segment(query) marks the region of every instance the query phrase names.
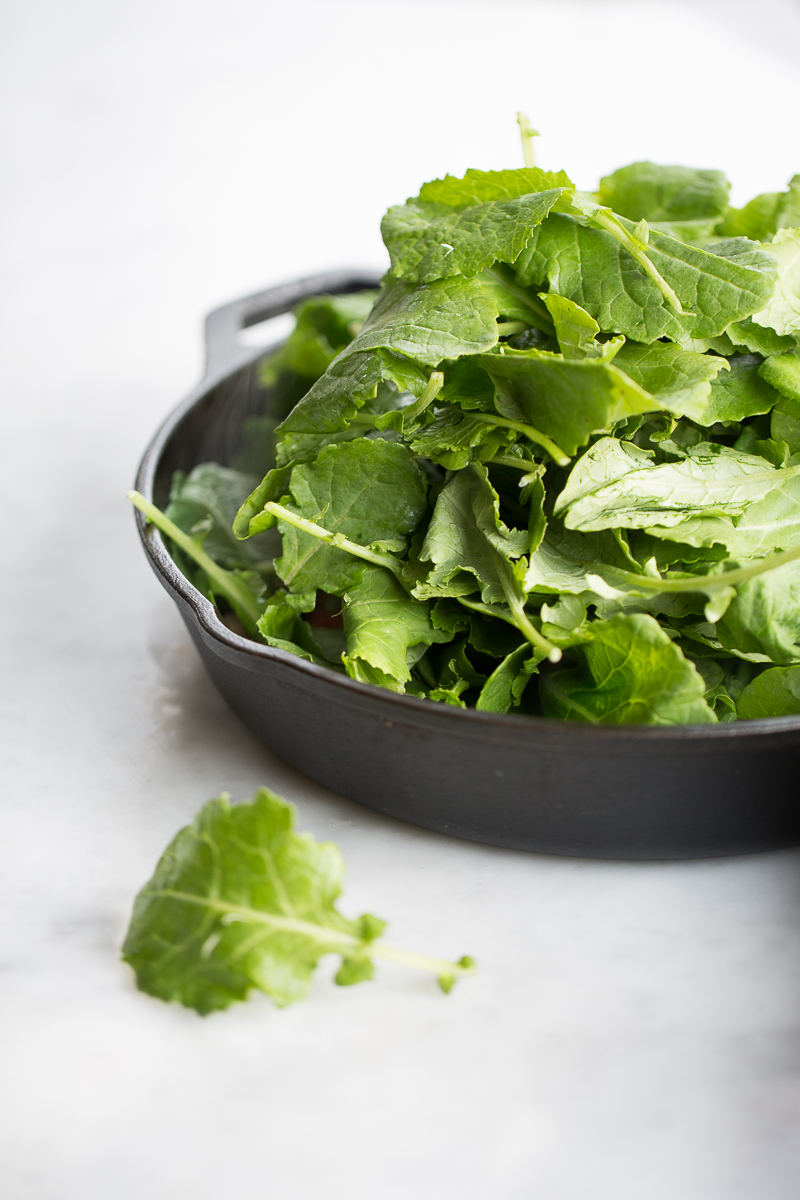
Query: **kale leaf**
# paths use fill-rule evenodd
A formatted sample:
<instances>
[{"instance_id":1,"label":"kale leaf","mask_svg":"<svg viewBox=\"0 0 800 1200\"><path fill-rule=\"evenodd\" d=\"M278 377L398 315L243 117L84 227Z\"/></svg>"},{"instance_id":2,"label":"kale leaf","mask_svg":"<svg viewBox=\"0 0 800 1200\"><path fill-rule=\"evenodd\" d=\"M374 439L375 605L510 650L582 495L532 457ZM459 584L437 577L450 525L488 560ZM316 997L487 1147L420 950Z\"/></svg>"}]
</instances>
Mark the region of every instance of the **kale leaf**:
<instances>
[{"instance_id":1,"label":"kale leaf","mask_svg":"<svg viewBox=\"0 0 800 1200\"><path fill-rule=\"evenodd\" d=\"M247 998L252 989L262 990L280 1007L304 998L321 956L332 952L342 957L335 981L343 987L372 978L376 956L433 971L446 992L459 977L475 972L471 958L451 963L399 951L378 941L386 923L370 914L348 920L336 908L345 866L337 846L296 832L294 806L262 787L250 803L230 804L227 794L210 801L200 810L191 826L182 829L164 852L153 876L137 896L122 955L134 969L139 989L165 1001L177 1001L205 1015Z\"/></svg>"}]
</instances>

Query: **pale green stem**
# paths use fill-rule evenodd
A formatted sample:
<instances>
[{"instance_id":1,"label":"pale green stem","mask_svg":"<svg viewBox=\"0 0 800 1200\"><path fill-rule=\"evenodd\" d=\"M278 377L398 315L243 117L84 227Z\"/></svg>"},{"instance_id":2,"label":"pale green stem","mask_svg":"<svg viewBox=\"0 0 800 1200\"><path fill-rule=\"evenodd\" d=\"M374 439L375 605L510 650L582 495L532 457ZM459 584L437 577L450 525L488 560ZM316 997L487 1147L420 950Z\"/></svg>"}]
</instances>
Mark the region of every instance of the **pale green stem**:
<instances>
[{"instance_id":1,"label":"pale green stem","mask_svg":"<svg viewBox=\"0 0 800 1200\"><path fill-rule=\"evenodd\" d=\"M497 606L489 605L459 595L458 601L464 606L483 615L501 620L524 633L517 617L510 612L505 611ZM539 649L545 650L548 658L552 661L559 661L561 657L561 651L545 639L534 628L523 611L523 619L538 640L532 643ZM554 653L558 656L554 659L550 656ZM526 634L526 640L533 640Z\"/></svg>"},{"instance_id":2,"label":"pale green stem","mask_svg":"<svg viewBox=\"0 0 800 1200\"><path fill-rule=\"evenodd\" d=\"M484 465L488 466L495 465L500 465L521 470L525 473L529 473L536 470L541 466L531 459L518 458L508 455L500 455L488 460L485 460Z\"/></svg>"},{"instance_id":3,"label":"pale green stem","mask_svg":"<svg viewBox=\"0 0 800 1200\"><path fill-rule=\"evenodd\" d=\"M554 663L560 661L562 654L561 650L545 638L533 625L528 618L524 610L524 605L517 593L514 582L503 559L499 563L500 568L499 573L501 582L508 604L517 626L529 642L537 649L543 652L549 660Z\"/></svg>"},{"instance_id":4,"label":"pale green stem","mask_svg":"<svg viewBox=\"0 0 800 1200\"><path fill-rule=\"evenodd\" d=\"M342 534L332 533L321 526L298 515L277 502L269 502L264 505L264 510L270 512L280 520L326 543L346 551L375 565L390 569L400 580L403 565L400 560L392 555L373 551L367 547L351 541Z\"/></svg>"},{"instance_id":5,"label":"pale green stem","mask_svg":"<svg viewBox=\"0 0 800 1200\"><path fill-rule=\"evenodd\" d=\"M640 242L632 237L619 222L600 209L592 215L592 219L598 224L612 234L635 259L652 279L670 305L679 313L683 315L683 310L679 299L672 288L658 271L646 253Z\"/></svg>"},{"instance_id":6,"label":"pale green stem","mask_svg":"<svg viewBox=\"0 0 800 1200\"><path fill-rule=\"evenodd\" d=\"M232 574L221 567L208 555L197 541L182 530L154 505L136 491L127 492L127 497L148 519L174 542L205 571L217 592L226 598L249 633L255 633L261 612L252 594Z\"/></svg>"},{"instance_id":7,"label":"pale green stem","mask_svg":"<svg viewBox=\"0 0 800 1200\"><path fill-rule=\"evenodd\" d=\"M526 168L535 168L536 165L533 139L539 135L538 131L533 128L527 115L520 111L517 114L517 120L520 130L522 149L524 164Z\"/></svg>"},{"instance_id":8,"label":"pale green stem","mask_svg":"<svg viewBox=\"0 0 800 1200\"><path fill-rule=\"evenodd\" d=\"M511 429L521 433L531 441L539 445L548 452L558 465L564 467L568 466L571 460L550 438L533 427L525 423L500 417L493 414L477 413L470 413L477 420Z\"/></svg>"},{"instance_id":9,"label":"pale green stem","mask_svg":"<svg viewBox=\"0 0 800 1200\"><path fill-rule=\"evenodd\" d=\"M613 568L611 573L628 581L643 589L658 593L665 592L679 593L686 592L715 590L743 583L752 578L775 569L800 558L800 545L794 548L759 561L753 565L713 575L697 576L684 579L656 579L650 576L637 574L620 569ZM597 574L609 569L598 564Z\"/></svg>"},{"instance_id":10,"label":"pale green stem","mask_svg":"<svg viewBox=\"0 0 800 1200\"><path fill-rule=\"evenodd\" d=\"M408 422L414 421L435 399L444 384L444 376L442 372L432 372L424 389L419 398L410 406L401 410L404 425Z\"/></svg>"},{"instance_id":11,"label":"pale green stem","mask_svg":"<svg viewBox=\"0 0 800 1200\"><path fill-rule=\"evenodd\" d=\"M405 951L377 942L367 941L332 927L319 925L296 918L267 913L241 905L171 889L160 889L146 892L148 896L169 898L207 908L220 914L263 925L276 931L299 934L327 945L336 945L345 950L354 950L369 957L375 956L432 972L440 977L453 978L476 974L476 967L434 958Z\"/></svg>"},{"instance_id":12,"label":"pale green stem","mask_svg":"<svg viewBox=\"0 0 800 1200\"><path fill-rule=\"evenodd\" d=\"M509 321L498 322L498 333L500 337L509 337L522 332L528 329L529 325L523 321L519 321L507 320Z\"/></svg>"}]
</instances>

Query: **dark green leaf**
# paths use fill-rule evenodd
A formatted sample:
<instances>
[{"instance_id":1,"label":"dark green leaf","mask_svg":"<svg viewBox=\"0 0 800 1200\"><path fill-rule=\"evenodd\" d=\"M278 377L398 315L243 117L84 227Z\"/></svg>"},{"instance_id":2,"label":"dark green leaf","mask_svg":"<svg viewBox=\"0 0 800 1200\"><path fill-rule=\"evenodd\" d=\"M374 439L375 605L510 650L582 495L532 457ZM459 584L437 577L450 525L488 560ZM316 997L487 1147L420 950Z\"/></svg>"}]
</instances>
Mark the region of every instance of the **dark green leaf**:
<instances>
[{"instance_id":1,"label":"dark green leaf","mask_svg":"<svg viewBox=\"0 0 800 1200\"><path fill-rule=\"evenodd\" d=\"M535 169L497 172L468 171L463 180L448 177L424 185L418 197L408 200L405 205L390 208L382 222L382 234L391 258L393 272L397 277L423 283L458 275L472 277L495 261L513 262L527 243L532 229L540 223L571 183L562 172L556 175Z\"/></svg>"},{"instance_id":2,"label":"dark green leaf","mask_svg":"<svg viewBox=\"0 0 800 1200\"><path fill-rule=\"evenodd\" d=\"M660 407L659 403L613 364L598 359L568 360L556 355L535 350L519 351L508 349L503 353L480 355L476 361L489 374L495 385L497 410L505 417L529 424L550 438L568 455L574 454L595 433L603 431L616 421L630 415L654 410Z\"/></svg>"},{"instance_id":3,"label":"dark green leaf","mask_svg":"<svg viewBox=\"0 0 800 1200\"><path fill-rule=\"evenodd\" d=\"M684 316L676 312L634 257L608 231L581 224L569 216L553 214L535 232L515 265L521 285L549 282L550 288L584 308L605 331L622 333L637 341L648 344L664 336L680 342L687 337L708 338L721 334L732 321L739 321L762 308L772 293L777 270L773 257L745 239L733 239L701 250L654 231L649 235L648 257L677 295L684 309ZM633 224L621 218L621 225L630 233L636 232Z\"/></svg>"},{"instance_id":4,"label":"dark green leaf","mask_svg":"<svg viewBox=\"0 0 800 1200\"><path fill-rule=\"evenodd\" d=\"M391 572L383 568L367 566L360 582L345 594L344 621L347 649L346 669L355 678L364 680L364 664L380 675L384 686L402 692L411 675L408 653L412 648L450 640L452 635L437 628L431 620L431 604L411 598Z\"/></svg>"},{"instance_id":5,"label":"dark green leaf","mask_svg":"<svg viewBox=\"0 0 800 1200\"><path fill-rule=\"evenodd\" d=\"M291 473L289 510L363 545L402 548L425 510L426 484L407 449L395 442L362 439L325 448L314 463L296 465ZM283 535L283 554L274 567L292 592L306 592L319 588L337 596L357 586L365 565L343 549L339 549L280 520L279 526Z\"/></svg>"}]
</instances>

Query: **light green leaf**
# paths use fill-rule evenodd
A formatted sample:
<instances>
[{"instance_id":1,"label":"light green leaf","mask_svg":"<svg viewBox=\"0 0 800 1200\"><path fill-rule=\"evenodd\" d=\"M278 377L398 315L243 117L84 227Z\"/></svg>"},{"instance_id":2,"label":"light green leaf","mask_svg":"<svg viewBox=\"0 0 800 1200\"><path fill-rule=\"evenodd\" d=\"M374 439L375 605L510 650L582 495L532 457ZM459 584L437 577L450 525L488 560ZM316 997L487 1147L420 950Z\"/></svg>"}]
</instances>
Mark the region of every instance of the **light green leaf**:
<instances>
[{"instance_id":1,"label":"light green leaf","mask_svg":"<svg viewBox=\"0 0 800 1200\"><path fill-rule=\"evenodd\" d=\"M800 712L800 667L769 668L758 676L743 689L736 706L737 717L743 720L793 715Z\"/></svg>"},{"instance_id":2,"label":"light green leaf","mask_svg":"<svg viewBox=\"0 0 800 1200\"><path fill-rule=\"evenodd\" d=\"M757 324L774 329L780 336L800 334L800 229L780 229L767 248L778 262L778 273L774 291L767 305L753 313L753 321Z\"/></svg>"},{"instance_id":3,"label":"light green leaf","mask_svg":"<svg viewBox=\"0 0 800 1200\"><path fill-rule=\"evenodd\" d=\"M701 250L651 230L646 254L662 277L673 288L685 312L681 314L671 307L654 281L613 235L601 229L582 224L567 215L552 214L532 235L528 245L514 265L521 285L549 283L550 289L580 305L597 321L603 331L619 332L646 345L664 336L679 342L687 337L706 338L720 335L731 322L740 320L763 307L772 292L777 269L772 256L744 239L733 239ZM630 235L635 233L635 225L621 217L619 222Z\"/></svg>"},{"instance_id":4,"label":"light green leaf","mask_svg":"<svg viewBox=\"0 0 800 1200\"><path fill-rule=\"evenodd\" d=\"M699 419L707 408L712 389L712 381L727 370L727 360L722 357L688 351L673 343L656 342L649 345L628 341L616 355L615 365L658 402L657 406L677 414L684 414L695 420Z\"/></svg>"},{"instance_id":5,"label":"light green leaf","mask_svg":"<svg viewBox=\"0 0 800 1200\"><path fill-rule=\"evenodd\" d=\"M231 806L226 794L203 806L191 825L181 830L161 857L152 878L137 897L122 954L135 970L138 988L165 1001L177 1001L205 1015L245 999L251 989L260 989L281 1007L304 997L319 959L330 952L341 956L342 964L335 978L342 987L372 978L375 956L434 972L443 991L450 991L456 979L475 972L474 963L467 957L452 963L402 951L378 942L386 923L367 913L354 920L343 917L336 907L345 866L337 846L294 831L295 807L263 787L250 802Z\"/></svg>"},{"instance_id":6,"label":"light green leaf","mask_svg":"<svg viewBox=\"0 0 800 1200\"><path fill-rule=\"evenodd\" d=\"M605 530L584 534L561 528L556 523L549 528L542 543L531 555L523 584L526 593L571 596L595 592L594 581L586 576L601 576L613 585L626 586L625 578L617 575L617 571L629 572L641 570L625 553L620 541L613 531Z\"/></svg>"},{"instance_id":7,"label":"light green leaf","mask_svg":"<svg viewBox=\"0 0 800 1200\"><path fill-rule=\"evenodd\" d=\"M294 832L294 808L263 787L249 804L231 805L224 796L207 803L190 826L180 831L159 862L155 874L137 898L122 955L135 969L139 988L165 1000L178 1001L205 1014L245 999L251 987L265 991L277 1005L284 1006L305 996L318 961L325 953L340 953L344 959L370 959L371 942L384 930L384 922L367 915L355 920L344 919L336 908L344 867L337 847Z\"/></svg>"},{"instance_id":8,"label":"light green leaf","mask_svg":"<svg viewBox=\"0 0 800 1200\"><path fill-rule=\"evenodd\" d=\"M291 474L289 510L311 521L323 521L325 530L366 546L401 547L418 523L425 507L426 484L407 449L396 442L363 439L325 448L314 463L296 465ZM283 554L274 567L292 592L305 592L318 588L337 595L356 587L364 569L362 560L281 520L278 525L283 535Z\"/></svg>"},{"instance_id":9,"label":"light green leaf","mask_svg":"<svg viewBox=\"0 0 800 1200\"><path fill-rule=\"evenodd\" d=\"M653 524L648 531L657 537L698 546L724 545L732 557L744 559L762 557L773 551L791 548L800 540L800 480L795 467L775 472L774 484L763 498L745 506L740 515L708 514L687 516L673 525ZM766 460L758 459L763 468Z\"/></svg>"},{"instance_id":10,"label":"light green leaf","mask_svg":"<svg viewBox=\"0 0 800 1200\"><path fill-rule=\"evenodd\" d=\"M460 275L472 277L495 261L513 262L527 243L533 228L539 224L571 184L563 172L555 175L534 168L515 171L487 172L469 170L463 180L448 177L424 185L419 196L388 210L381 225L383 238L389 252L395 277L419 283Z\"/></svg>"},{"instance_id":11,"label":"light green leaf","mask_svg":"<svg viewBox=\"0 0 800 1200\"><path fill-rule=\"evenodd\" d=\"M783 397L800 405L800 350L789 353L778 354L768 357L759 369L759 375ZM800 409L795 415L800 419Z\"/></svg>"},{"instance_id":12,"label":"light green leaf","mask_svg":"<svg viewBox=\"0 0 800 1200\"><path fill-rule=\"evenodd\" d=\"M788 476L800 474L800 468L778 471L764 459L712 443L702 443L688 448L685 460L658 465L641 452L612 438L601 438L578 461L555 505L555 514L563 514L567 527L584 531L612 528L649 528L654 533L668 527L683 527L695 514L740 516L753 504L784 485ZM695 544L686 536L674 538Z\"/></svg>"},{"instance_id":13,"label":"light green leaf","mask_svg":"<svg viewBox=\"0 0 800 1200\"><path fill-rule=\"evenodd\" d=\"M785 192L760 194L742 208L728 208L722 221L718 227L718 233L724 237L735 237L744 236L755 241L768 241L779 229L800 227L800 175L794 175Z\"/></svg>"},{"instance_id":14,"label":"light green leaf","mask_svg":"<svg viewBox=\"0 0 800 1200\"><path fill-rule=\"evenodd\" d=\"M716 636L726 649L765 655L775 663L786 664L800 661L800 563L791 562L749 580L738 588L736 597L716 624Z\"/></svg>"},{"instance_id":15,"label":"light green leaf","mask_svg":"<svg viewBox=\"0 0 800 1200\"><path fill-rule=\"evenodd\" d=\"M596 335L600 332L599 325L588 313L570 300L555 293L544 293L540 296L553 321L560 350L565 359L580 360L588 358L609 361L615 357L623 343L624 338L616 338L604 343L597 342Z\"/></svg>"},{"instance_id":16,"label":"light green leaf","mask_svg":"<svg viewBox=\"0 0 800 1200\"><path fill-rule=\"evenodd\" d=\"M570 720L615 724L637 723L663 726L716 723L716 717L704 699L705 683L693 664L687 660L653 617L643 614L617 616L606 622L596 622L592 624L593 639L576 651L581 661L580 667L550 670L540 681L540 694L545 715Z\"/></svg>"},{"instance_id":17,"label":"light green leaf","mask_svg":"<svg viewBox=\"0 0 800 1200\"><path fill-rule=\"evenodd\" d=\"M296 320L295 328L281 348L262 361L260 375L262 385L271 386L276 382L281 371L291 371L313 380L321 376L341 350L352 340L371 309L377 295L377 291L363 291L348 295L319 295L304 301L293 310Z\"/></svg>"},{"instance_id":18,"label":"light green leaf","mask_svg":"<svg viewBox=\"0 0 800 1200\"><path fill-rule=\"evenodd\" d=\"M601 179L599 190L599 202L632 221L646 220L666 222L718 218L727 208L730 185L723 172L678 166L661 166L647 161L630 164Z\"/></svg>"},{"instance_id":19,"label":"light green leaf","mask_svg":"<svg viewBox=\"0 0 800 1200\"><path fill-rule=\"evenodd\" d=\"M348 672L355 674L354 664L366 664L378 671L388 681L382 684L402 693L403 686L411 677L407 655L411 647L449 641L452 635L434 627L431 618L431 604L411 598L392 573L382 568L368 566L364 571L361 582L346 593L343 618L346 638Z\"/></svg>"},{"instance_id":20,"label":"light green leaf","mask_svg":"<svg viewBox=\"0 0 800 1200\"><path fill-rule=\"evenodd\" d=\"M726 336L733 346L743 347L752 353L757 353L765 356L778 355L797 349L797 340L791 336L781 337L772 329L754 323L750 316L743 321L731 323L726 332Z\"/></svg>"},{"instance_id":21,"label":"light green leaf","mask_svg":"<svg viewBox=\"0 0 800 1200\"><path fill-rule=\"evenodd\" d=\"M416 362L434 366L446 358L452 359L487 350L497 342L497 305L490 291L477 280L460 277L440 279L428 284L416 286L387 274L377 302L359 334L342 354L346 358L370 349L387 348L408 356Z\"/></svg>"}]
</instances>

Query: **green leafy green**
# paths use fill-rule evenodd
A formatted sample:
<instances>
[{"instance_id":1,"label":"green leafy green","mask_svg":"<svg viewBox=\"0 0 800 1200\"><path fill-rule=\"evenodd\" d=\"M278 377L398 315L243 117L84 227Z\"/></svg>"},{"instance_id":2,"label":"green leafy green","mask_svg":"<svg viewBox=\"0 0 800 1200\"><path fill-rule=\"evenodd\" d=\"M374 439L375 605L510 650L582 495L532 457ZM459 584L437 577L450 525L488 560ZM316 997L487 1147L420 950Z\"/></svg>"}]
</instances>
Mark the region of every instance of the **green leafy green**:
<instances>
[{"instance_id":1,"label":"green leafy green","mask_svg":"<svg viewBox=\"0 0 800 1200\"><path fill-rule=\"evenodd\" d=\"M599 196L600 203L609 207L617 213L634 221L679 222L721 216L727 207L730 184L722 172L675 166L661 166L648 162L636 162L600 179Z\"/></svg>"},{"instance_id":2,"label":"green leafy green","mask_svg":"<svg viewBox=\"0 0 800 1200\"><path fill-rule=\"evenodd\" d=\"M773 329L780 336L800 334L800 229L780 229L768 248L779 264L776 284L767 305L752 314L754 323Z\"/></svg>"},{"instance_id":3,"label":"green leafy green","mask_svg":"<svg viewBox=\"0 0 800 1200\"><path fill-rule=\"evenodd\" d=\"M784 665L800 661L800 565L795 561L746 581L737 590L737 594L716 624L716 635L722 646L731 651L765 656L774 663Z\"/></svg>"},{"instance_id":4,"label":"green leafy green","mask_svg":"<svg viewBox=\"0 0 800 1200\"><path fill-rule=\"evenodd\" d=\"M780 398L778 393L763 376L760 357L756 355L734 355L727 359L729 370L721 372L712 380L709 401L700 415L690 414L701 425L710 426L717 422L738 422L753 415L768 413Z\"/></svg>"},{"instance_id":5,"label":"green leafy green","mask_svg":"<svg viewBox=\"0 0 800 1200\"><path fill-rule=\"evenodd\" d=\"M773 667L760 674L743 689L736 706L736 713L739 718L745 720L792 715L800 713L800 667Z\"/></svg>"},{"instance_id":6,"label":"green leafy green","mask_svg":"<svg viewBox=\"0 0 800 1200\"><path fill-rule=\"evenodd\" d=\"M713 385L730 368L726 358L688 351L673 343L655 342L648 346L628 340L615 357L615 365L642 389L654 397L658 407L674 413L686 414L698 421L708 410Z\"/></svg>"},{"instance_id":7,"label":"green leafy green","mask_svg":"<svg viewBox=\"0 0 800 1200\"><path fill-rule=\"evenodd\" d=\"M715 723L716 717L704 699L705 683L693 664L687 660L653 617L642 614L616 616L607 622L595 622L592 640L578 650L580 666L551 669L543 676L540 691L544 714L570 720L615 724L641 723L655 725L698 724Z\"/></svg>"},{"instance_id":8,"label":"green leafy green","mask_svg":"<svg viewBox=\"0 0 800 1200\"><path fill-rule=\"evenodd\" d=\"M419 283L460 275L472 277L496 261L512 263L527 243L532 231L547 215L561 195L573 186L563 172L553 174L533 168L515 171L481 172L469 170L463 180L448 177L424 185L418 197L408 200L404 206L390 208L383 220L382 231L396 277Z\"/></svg>"},{"instance_id":9,"label":"green leafy green","mask_svg":"<svg viewBox=\"0 0 800 1200\"><path fill-rule=\"evenodd\" d=\"M676 313L654 281L618 239L605 230L583 225L567 215L552 214L532 233L530 241L515 264L518 281L524 286L547 282L552 290L584 308L604 331L621 333L632 339L647 344L665 336L681 342L686 336L705 338L720 335L731 322L739 321L760 309L772 293L776 275L775 258L744 239L731 239L704 249L689 246L666 235L651 230L647 250L652 263L674 291L684 310ZM620 218L621 226L632 235L637 227Z\"/></svg>"},{"instance_id":10,"label":"green leafy green","mask_svg":"<svg viewBox=\"0 0 800 1200\"><path fill-rule=\"evenodd\" d=\"M658 409L659 403L612 363L595 358L572 360L543 351L507 349L503 352L477 356L477 361L494 382L497 410L507 418L528 424L544 434L570 456L593 436L624 417Z\"/></svg>"},{"instance_id":11,"label":"green leafy green","mask_svg":"<svg viewBox=\"0 0 800 1200\"><path fill-rule=\"evenodd\" d=\"M313 380L322 376L336 357L355 336L369 313L377 294L373 291L363 291L353 294L340 296L322 295L305 300L295 308L296 326L284 344L262 363L261 380L265 386L275 385L281 371L290 371Z\"/></svg>"},{"instance_id":12,"label":"green leafy green","mask_svg":"<svg viewBox=\"0 0 800 1200\"><path fill-rule=\"evenodd\" d=\"M399 951L378 941L386 924L368 913L348 920L336 908L345 866L337 846L294 831L295 809L266 788L260 788L251 802L231 805L227 794L210 801L200 810L191 826L182 829L164 852L152 877L137 897L122 956L134 968L139 989L166 1001L177 1001L205 1015L247 998L252 988L264 992L280 1007L304 998L320 958L329 952L342 956L335 982L344 986L372 979L375 956L434 971L446 992L457 978L475 971L471 959L449 963Z\"/></svg>"},{"instance_id":13,"label":"green leafy green","mask_svg":"<svg viewBox=\"0 0 800 1200\"><path fill-rule=\"evenodd\" d=\"M418 363L434 367L444 359L483 352L496 344L498 336L497 320L498 310L494 297L478 280L456 277L444 278L416 287L401 279L389 275L385 279L381 294L360 332L343 353L347 357L368 350L386 348L407 355Z\"/></svg>"},{"instance_id":14,"label":"green leafy green","mask_svg":"<svg viewBox=\"0 0 800 1200\"><path fill-rule=\"evenodd\" d=\"M401 550L418 523L426 504L424 479L407 450L394 442L363 439L325 448L314 462L293 467L289 485L290 497L287 511L313 522L324 520L326 531L379 550ZM274 563L277 573L291 591L301 593L319 588L338 596L359 584L364 564L336 544L330 544L288 522L285 517L278 522L283 539L283 555Z\"/></svg>"},{"instance_id":15,"label":"green leafy green","mask_svg":"<svg viewBox=\"0 0 800 1200\"><path fill-rule=\"evenodd\" d=\"M587 531L608 528L679 527L696 514L739 516L751 505L782 486L787 479L800 473L800 467L780 472L762 458L713 443L701 443L688 449L683 460L658 464L647 452L613 438L600 438L578 462L556 503L555 512L562 514L569 528Z\"/></svg>"},{"instance_id":16,"label":"green leafy green","mask_svg":"<svg viewBox=\"0 0 800 1200\"><path fill-rule=\"evenodd\" d=\"M451 635L436 628L431 619L431 604L412 598L391 572L381 567L368 566L364 570L362 580L345 595L344 621L347 649L345 664L349 675L364 682L377 682L391 690L402 691L411 677L411 667L415 661L413 653L409 664L409 650L449 640Z\"/></svg>"},{"instance_id":17,"label":"green leafy green","mask_svg":"<svg viewBox=\"0 0 800 1200\"><path fill-rule=\"evenodd\" d=\"M233 630L375 685L457 707L603 721L735 721L741 694L767 666L800 660L800 175L781 193L760 195L740 210L728 206L728 182L719 171L637 162L603 177L597 193L577 191L567 175L534 167L530 123L520 120L526 167L436 179L386 215L382 228L392 264L376 296L312 298L298 308L295 333L261 365L273 415L251 415L232 467L202 464L187 478L176 474L169 514L143 507L169 538L177 562ZM659 700L659 674L672 682Z\"/></svg>"}]
</instances>

